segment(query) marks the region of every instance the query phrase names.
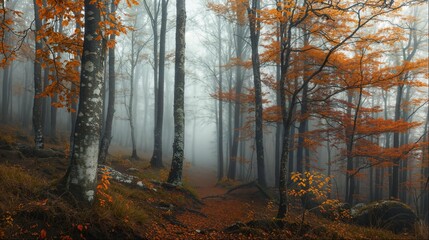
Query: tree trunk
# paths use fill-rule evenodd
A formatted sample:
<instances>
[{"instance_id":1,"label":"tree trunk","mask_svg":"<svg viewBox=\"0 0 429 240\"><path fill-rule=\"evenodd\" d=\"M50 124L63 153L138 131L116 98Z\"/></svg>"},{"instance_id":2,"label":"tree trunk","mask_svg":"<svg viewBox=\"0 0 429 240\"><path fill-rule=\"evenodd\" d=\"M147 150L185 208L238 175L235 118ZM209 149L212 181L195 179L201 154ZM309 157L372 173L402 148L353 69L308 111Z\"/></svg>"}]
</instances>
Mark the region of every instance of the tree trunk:
<instances>
[{"instance_id":1,"label":"tree trunk","mask_svg":"<svg viewBox=\"0 0 429 240\"><path fill-rule=\"evenodd\" d=\"M155 127L154 134L154 148L152 157L151 162L151 166L154 167L159 168L163 167L162 160L162 138L164 107L164 90L165 62L166 32L167 14L167 10L168 0L162 0L162 8L160 40L160 45L159 68L159 75L157 93L156 98L157 96L156 110L157 108L156 117Z\"/></svg>"},{"instance_id":2,"label":"tree trunk","mask_svg":"<svg viewBox=\"0 0 429 240\"><path fill-rule=\"evenodd\" d=\"M28 92L29 87L30 89L30 84L28 80L32 78L31 77L29 73L28 64L27 62L25 65L24 71L25 69L25 80L24 91L24 95L21 108L21 113L22 117L21 126L24 128L22 129L27 129L29 124L28 119L28 106L32 103L29 103Z\"/></svg>"},{"instance_id":3,"label":"tree trunk","mask_svg":"<svg viewBox=\"0 0 429 240\"><path fill-rule=\"evenodd\" d=\"M41 59L38 52L42 50L42 44L41 40L37 40L38 31L41 29L42 23L40 19L39 12L39 7L36 3L36 0L34 0L35 22L35 52L36 54L34 64L34 87L35 89L33 107L33 115L32 119L33 123L33 129L35 136L35 149L43 149L44 147L43 127L42 116L42 99L38 96L42 91L42 71L41 64L37 59Z\"/></svg>"},{"instance_id":4,"label":"tree trunk","mask_svg":"<svg viewBox=\"0 0 429 240\"><path fill-rule=\"evenodd\" d=\"M285 38L286 42L282 46L280 59L281 65L281 77L279 86L280 92L280 103L283 127L283 142L281 158L280 163L279 186L279 206L277 214L277 218L283 218L286 216L288 200L287 195L287 175L288 173L287 162L289 155L289 151L290 131L293 124L293 113L295 108L296 102L296 97L297 92L294 93L289 102L288 108L286 108L286 98L285 87L288 80L287 74L289 66L291 51L291 43L292 29L291 25L286 26L285 23L281 23L280 30L280 35L282 39Z\"/></svg>"},{"instance_id":5,"label":"tree trunk","mask_svg":"<svg viewBox=\"0 0 429 240\"><path fill-rule=\"evenodd\" d=\"M397 199L399 198L399 164L400 158L393 159L393 161L394 166L392 168L392 182L390 192L390 197ZM400 84L397 88L397 91L395 107L395 113L394 120L398 122L401 116L401 106L403 90L404 85ZM399 148L400 144L400 133L398 132L394 132L393 135L393 148Z\"/></svg>"},{"instance_id":6,"label":"tree trunk","mask_svg":"<svg viewBox=\"0 0 429 240\"><path fill-rule=\"evenodd\" d=\"M280 164L281 146L282 124L280 121L276 123L275 142L275 160L274 158L275 164L275 187L279 187ZM280 84L281 78L281 66L279 60L276 66L276 79L278 84ZM277 106L281 106L281 102L280 89L277 85L278 89L276 91L276 102ZM280 30L278 25L277 24L278 29L277 40L279 42L281 41Z\"/></svg>"},{"instance_id":7,"label":"tree trunk","mask_svg":"<svg viewBox=\"0 0 429 240\"><path fill-rule=\"evenodd\" d=\"M327 163L328 167L327 171L327 175L329 178L328 186L332 185L331 184L332 165L331 154L330 138L330 134L328 129L327 134L326 146L327 150L327 159L328 157ZM329 190L328 193L327 198L330 199L331 199L331 197L332 187L330 192ZM328 125L327 119L326 122Z\"/></svg>"},{"instance_id":8,"label":"tree trunk","mask_svg":"<svg viewBox=\"0 0 429 240\"><path fill-rule=\"evenodd\" d=\"M248 10L249 23L250 31L250 35L252 54L252 63L254 83L255 93L255 140L256 146L258 182L261 186L265 187L266 185L264 155L263 132L263 121L262 116L263 110L262 101L261 78L259 53L258 48L259 46L260 24L258 20L257 21L260 4L260 0L252 0L252 6Z\"/></svg>"},{"instance_id":9,"label":"tree trunk","mask_svg":"<svg viewBox=\"0 0 429 240\"><path fill-rule=\"evenodd\" d=\"M236 68L236 83L235 88L234 111L234 126L232 130L233 131L231 151L230 152L230 157L228 171L227 175L228 179L236 179L236 170L238 150L240 131L240 119L241 103L240 99L243 82L242 69L239 62ZM244 44L243 40L244 36L244 26L240 25L241 24L237 23L236 49L236 56L238 60L241 61L243 57L242 58Z\"/></svg>"},{"instance_id":10,"label":"tree trunk","mask_svg":"<svg viewBox=\"0 0 429 240\"><path fill-rule=\"evenodd\" d=\"M219 99L218 102L218 112L219 110L218 119L218 169L217 180L219 181L223 178L224 174L223 145L223 103L221 99ZM219 15L217 21L218 19L217 31L218 29L217 35L218 33L218 63L219 79L218 83L219 95L222 95L223 86L223 82L222 59L222 41L221 16Z\"/></svg>"},{"instance_id":11,"label":"tree trunk","mask_svg":"<svg viewBox=\"0 0 429 240\"><path fill-rule=\"evenodd\" d=\"M175 73L174 96L174 130L175 130L173 146L173 155L171 169L168 178L168 182L175 185L181 185L182 181L182 173L184 157L184 136L185 120L184 101L185 79L185 47L186 17L186 13L185 0L177 0L176 5L177 16L176 25L176 44Z\"/></svg>"},{"instance_id":12,"label":"tree trunk","mask_svg":"<svg viewBox=\"0 0 429 240\"><path fill-rule=\"evenodd\" d=\"M3 76L2 95L2 119L1 119L3 123L6 123L8 118L9 111L8 110L9 105L8 98L9 73L10 66L5 66L3 70Z\"/></svg>"},{"instance_id":13,"label":"tree trunk","mask_svg":"<svg viewBox=\"0 0 429 240\"><path fill-rule=\"evenodd\" d=\"M109 49L108 75L109 77L108 102L106 118L103 135L101 139L99 158L99 163L105 163L106 161L108 152L112 138L112 128L115 110L116 88L116 84L115 61L115 47ZM116 15L116 6L113 0L111 2L111 10L110 10L113 15ZM116 34L110 34L110 41L115 41L116 37Z\"/></svg>"},{"instance_id":14,"label":"tree trunk","mask_svg":"<svg viewBox=\"0 0 429 240\"><path fill-rule=\"evenodd\" d=\"M65 187L81 202L87 204L92 204L94 200L97 182L97 163L99 151L100 132L101 126L103 102L103 55L104 49L102 45L102 40L99 38L100 28L99 24L101 19L99 6L91 0L85 0L85 27L81 66L79 105L74 135L73 143L71 149L71 159L69 167L65 177Z\"/></svg>"},{"instance_id":15,"label":"tree trunk","mask_svg":"<svg viewBox=\"0 0 429 240\"><path fill-rule=\"evenodd\" d=\"M132 58L131 62L130 87L130 92L128 108L128 113L130 128L132 148L131 160L138 160L136 145L135 133L134 120L134 106L133 108L134 102L134 81L135 69L137 62L134 55L134 51L135 41L134 43L135 37L135 32L133 32L132 35L132 45L131 47L132 51L131 55L132 53L131 59Z\"/></svg>"},{"instance_id":16,"label":"tree trunk","mask_svg":"<svg viewBox=\"0 0 429 240\"><path fill-rule=\"evenodd\" d=\"M350 118L345 120L350 122L345 122L345 132L347 152L346 153L347 164L346 165L346 194L345 201L351 205L353 204L353 199L355 192L355 184L354 160L353 153L352 155L354 144L355 134L355 130L357 126L357 121L359 117L359 109L361 102L362 92L362 88L361 86L358 100L358 104L353 117L352 116L352 110L351 106L353 103L353 97L352 92L348 91L348 96L347 117Z\"/></svg>"},{"instance_id":17,"label":"tree trunk","mask_svg":"<svg viewBox=\"0 0 429 240\"><path fill-rule=\"evenodd\" d=\"M51 103L50 98L46 96L42 98L42 113L43 111L42 120L44 128L44 135L46 136L50 136L51 132L50 131L50 119L51 121L50 112L50 107ZM44 92L46 89L49 85L49 78L50 68L47 66L43 68L43 86Z\"/></svg>"},{"instance_id":18,"label":"tree trunk","mask_svg":"<svg viewBox=\"0 0 429 240\"><path fill-rule=\"evenodd\" d=\"M308 128L308 84L304 84L301 103L300 119L300 123L298 129L298 137L297 160L296 158L297 164L297 172L303 173L305 167L305 171L309 171L310 166L309 165L309 159L306 158L304 154L304 149L307 153L308 149L304 146L305 139L304 135ZM304 28L304 33L303 45L308 47L309 41L309 32ZM303 76L303 80L305 80L308 73L308 62L305 58L304 63Z\"/></svg>"},{"instance_id":19,"label":"tree trunk","mask_svg":"<svg viewBox=\"0 0 429 240\"><path fill-rule=\"evenodd\" d=\"M401 163L401 167L400 186L400 198L403 202L407 203L407 189L408 167L408 159L404 159ZM401 141L400 146L408 144L409 140L409 131L405 131L407 132L401 133ZM411 86L406 86L405 93L405 97L404 101L409 103L411 96ZM408 121L408 120L409 114L407 108L405 108L402 112L402 118L404 121ZM410 121L412 121L412 119L409 120Z\"/></svg>"}]
</instances>

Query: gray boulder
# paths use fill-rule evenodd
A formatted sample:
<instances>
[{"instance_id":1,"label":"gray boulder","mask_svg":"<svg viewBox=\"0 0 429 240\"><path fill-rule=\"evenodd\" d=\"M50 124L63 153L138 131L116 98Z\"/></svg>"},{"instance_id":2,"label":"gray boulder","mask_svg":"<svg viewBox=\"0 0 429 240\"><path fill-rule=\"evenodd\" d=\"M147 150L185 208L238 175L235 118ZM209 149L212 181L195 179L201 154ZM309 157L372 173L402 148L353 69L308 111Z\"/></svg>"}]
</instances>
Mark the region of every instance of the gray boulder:
<instances>
[{"instance_id":1,"label":"gray boulder","mask_svg":"<svg viewBox=\"0 0 429 240\"><path fill-rule=\"evenodd\" d=\"M401 202L392 200L383 200L370 203L366 205L359 204L351 209L351 215L354 223L364 226L375 227L385 229L392 231L396 233L404 232L412 230L415 224L418 220L417 216L409 206Z\"/></svg>"}]
</instances>

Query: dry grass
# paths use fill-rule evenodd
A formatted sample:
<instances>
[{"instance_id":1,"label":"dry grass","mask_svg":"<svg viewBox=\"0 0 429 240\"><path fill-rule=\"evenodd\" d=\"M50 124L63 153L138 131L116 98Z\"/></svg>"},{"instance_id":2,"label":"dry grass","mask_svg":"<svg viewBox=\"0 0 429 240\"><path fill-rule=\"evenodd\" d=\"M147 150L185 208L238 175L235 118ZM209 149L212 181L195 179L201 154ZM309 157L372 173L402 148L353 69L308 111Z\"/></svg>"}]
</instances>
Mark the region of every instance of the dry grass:
<instances>
[{"instance_id":1,"label":"dry grass","mask_svg":"<svg viewBox=\"0 0 429 240\"><path fill-rule=\"evenodd\" d=\"M429 239L429 227L427 223L426 223L422 220L421 220L415 224L414 231L417 240L418 239Z\"/></svg>"}]
</instances>

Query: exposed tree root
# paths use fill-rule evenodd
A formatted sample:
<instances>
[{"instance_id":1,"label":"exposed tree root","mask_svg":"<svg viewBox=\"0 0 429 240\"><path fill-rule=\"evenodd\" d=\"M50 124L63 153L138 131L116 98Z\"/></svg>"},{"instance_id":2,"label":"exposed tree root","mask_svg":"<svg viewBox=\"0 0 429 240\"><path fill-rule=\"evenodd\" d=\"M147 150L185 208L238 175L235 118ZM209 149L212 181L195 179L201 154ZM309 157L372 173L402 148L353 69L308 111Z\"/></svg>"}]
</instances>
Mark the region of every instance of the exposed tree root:
<instances>
[{"instance_id":1,"label":"exposed tree root","mask_svg":"<svg viewBox=\"0 0 429 240\"><path fill-rule=\"evenodd\" d=\"M154 180L151 180L151 184L152 183L161 187L167 190L172 190L180 192L188 197L189 197L195 201L197 203L201 205L204 205L204 203L193 193L187 189L177 185L171 184L166 182L162 182Z\"/></svg>"},{"instance_id":2,"label":"exposed tree root","mask_svg":"<svg viewBox=\"0 0 429 240\"><path fill-rule=\"evenodd\" d=\"M202 198L202 200L216 198L220 198L224 200L228 199L227 198L226 196L222 195L210 195L212 196L207 196Z\"/></svg>"},{"instance_id":3,"label":"exposed tree root","mask_svg":"<svg viewBox=\"0 0 429 240\"><path fill-rule=\"evenodd\" d=\"M172 224L175 225L185 228L189 228L186 225L177 220L175 216L168 214L164 214L162 215L164 219L165 219Z\"/></svg>"},{"instance_id":4,"label":"exposed tree root","mask_svg":"<svg viewBox=\"0 0 429 240\"><path fill-rule=\"evenodd\" d=\"M185 208L186 211L196 214L203 217L207 218L209 217L205 214L197 210L188 208Z\"/></svg>"},{"instance_id":5,"label":"exposed tree root","mask_svg":"<svg viewBox=\"0 0 429 240\"><path fill-rule=\"evenodd\" d=\"M273 201L275 202L273 197L271 197L269 193L259 184L255 181L254 181L247 183L236 186L228 190L224 195L230 194L230 193L239 189L254 187L256 187L264 196L266 198L271 201Z\"/></svg>"}]
</instances>

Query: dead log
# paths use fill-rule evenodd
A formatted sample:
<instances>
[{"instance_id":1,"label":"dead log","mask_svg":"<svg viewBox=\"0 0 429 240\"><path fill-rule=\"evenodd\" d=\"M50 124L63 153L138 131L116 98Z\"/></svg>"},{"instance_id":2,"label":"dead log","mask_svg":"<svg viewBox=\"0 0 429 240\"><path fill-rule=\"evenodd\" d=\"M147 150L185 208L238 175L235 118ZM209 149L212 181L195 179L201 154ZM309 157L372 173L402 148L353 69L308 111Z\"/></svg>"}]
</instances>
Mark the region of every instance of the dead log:
<instances>
[{"instance_id":1,"label":"dead log","mask_svg":"<svg viewBox=\"0 0 429 240\"><path fill-rule=\"evenodd\" d=\"M256 187L264 196L266 198L271 201L273 201L274 200L266 190L259 184L255 181L254 181L247 183L236 186L228 190L224 195L230 194L230 193L239 189L254 187Z\"/></svg>"}]
</instances>

